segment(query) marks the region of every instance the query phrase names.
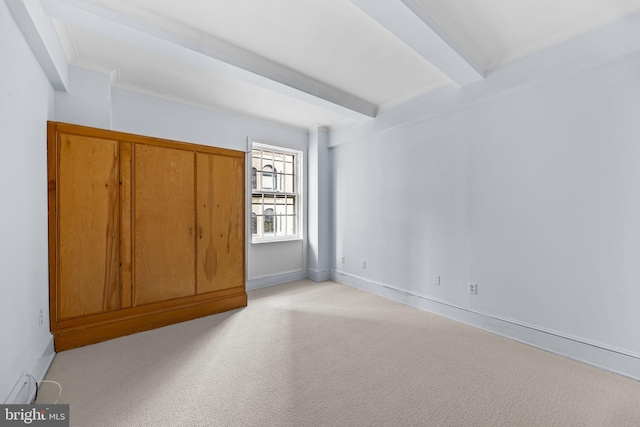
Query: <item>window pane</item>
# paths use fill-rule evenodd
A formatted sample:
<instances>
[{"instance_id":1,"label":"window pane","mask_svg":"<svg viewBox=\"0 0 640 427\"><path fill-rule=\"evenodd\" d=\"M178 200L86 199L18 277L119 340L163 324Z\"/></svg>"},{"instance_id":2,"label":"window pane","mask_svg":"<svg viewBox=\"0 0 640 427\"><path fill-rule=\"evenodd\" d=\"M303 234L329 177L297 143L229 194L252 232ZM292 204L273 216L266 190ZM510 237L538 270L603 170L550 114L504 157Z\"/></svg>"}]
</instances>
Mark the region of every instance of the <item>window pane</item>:
<instances>
[{"instance_id":1,"label":"window pane","mask_svg":"<svg viewBox=\"0 0 640 427\"><path fill-rule=\"evenodd\" d=\"M252 196L252 213L254 213L257 215L262 215L262 210L263 212L262 205L262 196Z\"/></svg>"},{"instance_id":2,"label":"window pane","mask_svg":"<svg viewBox=\"0 0 640 427\"><path fill-rule=\"evenodd\" d=\"M265 209L264 214L263 220L264 222L264 233L267 234L273 234L275 230L275 223L274 210L271 208L267 209Z\"/></svg>"},{"instance_id":3,"label":"window pane","mask_svg":"<svg viewBox=\"0 0 640 427\"><path fill-rule=\"evenodd\" d=\"M252 231L252 235L256 235L257 233L257 215L254 213L252 213L251 223Z\"/></svg>"},{"instance_id":4,"label":"window pane","mask_svg":"<svg viewBox=\"0 0 640 427\"><path fill-rule=\"evenodd\" d=\"M283 236L287 234L286 230L286 226L285 224L287 217L283 215L278 215L277 217L276 215L276 220L277 234L281 236Z\"/></svg>"},{"instance_id":5,"label":"window pane","mask_svg":"<svg viewBox=\"0 0 640 427\"><path fill-rule=\"evenodd\" d=\"M296 235L296 216L294 215L290 215L288 216L287 217L287 234L290 235Z\"/></svg>"},{"instance_id":6,"label":"window pane","mask_svg":"<svg viewBox=\"0 0 640 427\"><path fill-rule=\"evenodd\" d=\"M264 220L263 216L257 216L257 226L258 236L262 236L264 233Z\"/></svg>"},{"instance_id":7,"label":"window pane","mask_svg":"<svg viewBox=\"0 0 640 427\"><path fill-rule=\"evenodd\" d=\"M284 162L276 160L273 165L275 169L278 173L283 173L285 168L284 167Z\"/></svg>"},{"instance_id":8,"label":"window pane","mask_svg":"<svg viewBox=\"0 0 640 427\"><path fill-rule=\"evenodd\" d=\"M275 197L274 195L266 194L263 196L264 202L264 207L265 209L270 208L274 208L275 202Z\"/></svg>"},{"instance_id":9,"label":"window pane","mask_svg":"<svg viewBox=\"0 0 640 427\"><path fill-rule=\"evenodd\" d=\"M295 192L294 185L294 177L291 175L285 175L284 178L284 184L283 188L284 192L291 193Z\"/></svg>"},{"instance_id":10,"label":"window pane","mask_svg":"<svg viewBox=\"0 0 640 427\"><path fill-rule=\"evenodd\" d=\"M270 165L264 165L262 169L262 174L261 172L262 180L262 189L265 190L272 191L277 188L276 183L276 177L274 173L273 167Z\"/></svg>"},{"instance_id":11,"label":"window pane","mask_svg":"<svg viewBox=\"0 0 640 427\"><path fill-rule=\"evenodd\" d=\"M287 174L293 174L294 172L294 167L293 162L287 162L285 163L284 172Z\"/></svg>"},{"instance_id":12,"label":"window pane","mask_svg":"<svg viewBox=\"0 0 640 427\"><path fill-rule=\"evenodd\" d=\"M293 203L292 205L293 199L288 199L289 204L288 202L286 209L286 214L289 215L293 215L296 213L295 210L295 206Z\"/></svg>"}]
</instances>

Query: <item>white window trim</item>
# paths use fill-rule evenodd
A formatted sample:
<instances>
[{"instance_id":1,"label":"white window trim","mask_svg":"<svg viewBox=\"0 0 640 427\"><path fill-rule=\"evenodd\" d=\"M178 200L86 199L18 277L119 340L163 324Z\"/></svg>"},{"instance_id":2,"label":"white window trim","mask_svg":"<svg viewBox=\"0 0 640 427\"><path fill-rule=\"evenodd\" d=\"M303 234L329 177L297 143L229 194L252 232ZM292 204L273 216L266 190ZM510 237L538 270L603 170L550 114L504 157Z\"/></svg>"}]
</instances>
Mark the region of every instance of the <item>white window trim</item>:
<instances>
[{"instance_id":1,"label":"white window trim","mask_svg":"<svg viewBox=\"0 0 640 427\"><path fill-rule=\"evenodd\" d=\"M247 231L251 244L258 244L284 242L299 241L304 240L304 188L303 169L304 155L303 151L249 138L248 156L247 165L247 202ZM294 185L297 190L296 195L297 236L287 236L275 237L269 236L257 237L253 237L251 219L252 221L252 196L253 192L252 185L252 163L251 165L252 151L254 148L270 150L286 153L294 155L295 161L294 170L295 178ZM281 193L285 195L290 193Z\"/></svg>"}]
</instances>

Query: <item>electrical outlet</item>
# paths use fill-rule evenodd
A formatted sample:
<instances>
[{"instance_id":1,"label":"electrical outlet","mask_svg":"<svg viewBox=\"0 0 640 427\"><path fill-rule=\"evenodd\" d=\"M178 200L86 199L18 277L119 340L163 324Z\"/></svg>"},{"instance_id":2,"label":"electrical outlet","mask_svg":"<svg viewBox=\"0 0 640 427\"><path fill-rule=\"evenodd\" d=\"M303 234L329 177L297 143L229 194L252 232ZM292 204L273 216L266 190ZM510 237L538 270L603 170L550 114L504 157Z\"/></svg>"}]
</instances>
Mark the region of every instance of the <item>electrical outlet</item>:
<instances>
[{"instance_id":1,"label":"electrical outlet","mask_svg":"<svg viewBox=\"0 0 640 427\"><path fill-rule=\"evenodd\" d=\"M362 268L365 269L367 268L367 263L366 261L362 261Z\"/></svg>"},{"instance_id":2,"label":"electrical outlet","mask_svg":"<svg viewBox=\"0 0 640 427\"><path fill-rule=\"evenodd\" d=\"M341 263L344 264L345 264L346 259L345 259L344 255L342 258L341 256Z\"/></svg>"},{"instance_id":3,"label":"electrical outlet","mask_svg":"<svg viewBox=\"0 0 640 427\"><path fill-rule=\"evenodd\" d=\"M440 284L440 276L438 275L433 275L433 285L439 286Z\"/></svg>"},{"instance_id":4,"label":"electrical outlet","mask_svg":"<svg viewBox=\"0 0 640 427\"><path fill-rule=\"evenodd\" d=\"M38 320L39 322L39 326L42 326L44 322L44 320L43 309L40 309L39 312Z\"/></svg>"},{"instance_id":5,"label":"electrical outlet","mask_svg":"<svg viewBox=\"0 0 640 427\"><path fill-rule=\"evenodd\" d=\"M468 290L469 294L477 295L478 286L477 283L473 283L469 282L468 285Z\"/></svg>"}]
</instances>

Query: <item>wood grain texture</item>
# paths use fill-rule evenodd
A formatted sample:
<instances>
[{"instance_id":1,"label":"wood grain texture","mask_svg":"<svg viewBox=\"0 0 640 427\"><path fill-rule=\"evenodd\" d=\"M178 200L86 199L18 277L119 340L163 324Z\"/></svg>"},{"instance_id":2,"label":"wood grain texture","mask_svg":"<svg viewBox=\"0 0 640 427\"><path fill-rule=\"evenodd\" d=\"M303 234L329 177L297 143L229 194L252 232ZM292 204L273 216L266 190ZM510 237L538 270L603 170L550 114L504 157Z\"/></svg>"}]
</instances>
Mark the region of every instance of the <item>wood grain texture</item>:
<instances>
[{"instance_id":1,"label":"wood grain texture","mask_svg":"<svg viewBox=\"0 0 640 427\"><path fill-rule=\"evenodd\" d=\"M57 189L58 252L57 315L61 319L120 309L119 258L119 166L117 141L111 140L58 133L58 156L56 189Z\"/></svg>"},{"instance_id":2,"label":"wood grain texture","mask_svg":"<svg viewBox=\"0 0 640 427\"><path fill-rule=\"evenodd\" d=\"M206 153L196 153L197 169L197 216L198 222L197 251L197 293L203 293L217 291L244 285L244 229L244 160L240 158Z\"/></svg>"},{"instance_id":3,"label":"wood grain texture","mask_svg":"<svg viewBox=\"0 0 640 427\"><path fill-rule=\"evenodd\" d=\"M122 302L121 307L126 308L131 307L133 303L133 277L132 244L133 238L132 233L133 227L132 220L132 157L133 143L121 141L120 144L120 248L120 269L122 292L121 290Z\"/></svg>"},{"instance_id":4,"label":"wood grain texture","mask_svg":"<svg viewBox=\"0 0 640 427\"><path fill-rule=\"evenodd\" d=\"M134 246L134 305L146 304L195 294L195 202L194 187L195 161L193 152L149 145L134 144Z\"/></svg>"}]
</instances>

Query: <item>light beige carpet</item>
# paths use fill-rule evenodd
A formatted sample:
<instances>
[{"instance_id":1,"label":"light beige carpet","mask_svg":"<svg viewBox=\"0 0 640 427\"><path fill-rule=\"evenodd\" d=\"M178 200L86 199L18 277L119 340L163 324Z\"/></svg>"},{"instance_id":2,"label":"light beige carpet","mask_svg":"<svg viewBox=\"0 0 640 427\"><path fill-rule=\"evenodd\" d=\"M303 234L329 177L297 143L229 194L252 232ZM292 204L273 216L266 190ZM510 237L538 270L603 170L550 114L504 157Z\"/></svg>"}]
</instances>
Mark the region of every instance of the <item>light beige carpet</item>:
<instances>
[{"instance_id":1,"label":"light beige carpet","mask_svg":"<svg viewBox=\"0 0 640 427\"><path fill-rule=\"evenodd\" d=\"M640 383L446 319L333 282L319 283L303 281L250 292L249 307L61 353L56 357L46 378L62 383L63 392L59 403L70 403L71 426L477 426L640 426ZM58 394L54 385L49 391L42 390L38 402L47 403Z\"/></svg>"}]
</instances>

